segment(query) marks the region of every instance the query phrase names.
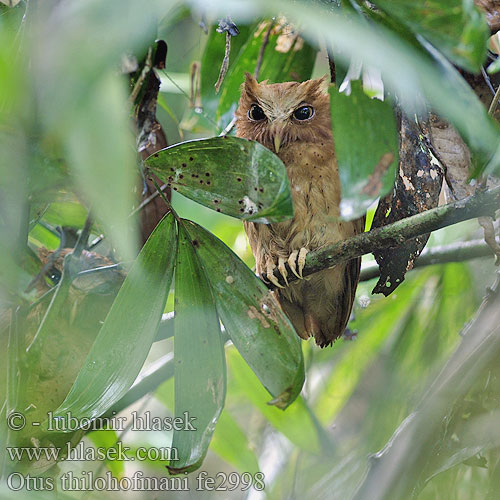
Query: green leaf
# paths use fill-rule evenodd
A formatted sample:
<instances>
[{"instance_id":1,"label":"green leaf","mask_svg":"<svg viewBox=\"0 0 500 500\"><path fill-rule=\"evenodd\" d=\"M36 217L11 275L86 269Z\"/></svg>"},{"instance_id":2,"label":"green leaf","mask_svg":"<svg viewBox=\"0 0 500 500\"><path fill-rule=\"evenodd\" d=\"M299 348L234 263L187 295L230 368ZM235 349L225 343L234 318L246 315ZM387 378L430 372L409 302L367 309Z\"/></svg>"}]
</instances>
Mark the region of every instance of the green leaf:
<instances>
[{"instance_id":1,"label":"green leaf","mask_svg":"<svg viewBox=\"0 0 500 500\"><path fill-rule=\"evenodd\" d=\"M421 35L443 52L446 57L468 71L475 73L479 71L485 59L487 50L487 41L490 35L489 29L483 14L468 0L373 0L375 4L387 12L389 16L395 18L409 28L413 33Z\"/></svg>"},{"instance_id":2,"label":"green leaf","mask_svg":"<svg viewBox=\"0 0 500 500\"><path fill-rule=\"evenodd\" d=\"M341 184L342 200L340 205L342 217L355 218L364 214L371 203L379 197L387 193L393 187L395 170L398 163L398 137L396 121L392 107L389 103L369 98L364 92L360 81L351 81L351 95L340 93L334 85L329 88L333 136Z\"/></svg>"},{"instance_id":3,"label":"green leaf","mask_svg":"<svg viewBox=\"0 0 500 500\"><path fill-rule=\"evenodd\" d=\"M228 348L226 352L229 367L230 383L230 394L234 397L238 392L244 395L264 416L270 424L297 446L312 453L318 453L321 448L322 440L318 432L318 427L312 413L301 396L284 412L275 407L265 403L266 392L252 371L235 349Z\"/></svg>"},{"instance_id":4,"label":"green leaf","mask_svg":"<svg viewBox=\"0 0 500 500\"><path fill-rule=\"evenodd\" d=\"M115 430L111 429L101 429L88 434L88 438L95 444L97 448L104 449L116 448L117 444L120 440L120 439ZM123 477L125 470L125 464L123 460L115 459L108 459L104 462L115 478L120 479Z\"/></svg>"},{"instance_id":5,"label":"green leaf","mask_svg":"<svg viewBox=\"0 0 500 500\"><path fill-rule=\"evenodd\" d=\"M222 413L219 419L211 444L210 449L229 464L236 468L241 473L248 472L253 474L259 471L259 466L257 458L255 454L251 449L248 442L247 437L242 429L226 409Z\"/></svg>"},{"instance_id":6,"label":"green leaf","mask_svg":"<svg viewBox=\"0 0 500 500\"><path fill-rule=\"evenodd\" d=\"M70 303L69 297L71 284L77 272L79 271L78 266L79 260L74 258L72 254L65 255L63 263L63 270L61 278L52 296L49 306L45 312L34 337L27 350L27 354L28 364L38 361L43 350L47 343L47 339L57 330L57 325L60 320L62 310L67 309Z\"/></svg>"},{"instance_id":7,"label":"green leaf","mask_svg":"<svg viewBox=\"0 0 500 500\"><path fill-rule=\"evenodd\" d=\"M260 380L273 397L272 404L284 409L296 399L304 383L304 369L301 342L287 318L281 309L274 295L234 253L222 242L210 233L194 223L186 223L186 228L196 245L196 251L208 272L208 278L212 287L219 315L233 343Z\"/></svg>"},{"instance_id":8,"label":"green leaf","mask_svg":"<svg viewBox=\"0 0 500 500\"><path fill-rule=\"evenodd\" d=\"M155 336L170 287L175 256L176 240L175 224L172 214L168 214L160 222L150 236L133 265L116 298L78 376L65 400L54 413L54 418L63 418L70 412L74 418L93 418L102 414L125 394L135 380L143 365Z\"/></svg>"},{"instance_id":9,"label":"green leaf","mask_svg":"<svg viewBox=\"0 0 500 500\"><path fill-rule=\"evenodd\" d=\"M308 80L311 76L316 56L316 49L310 45L295 31L283 19L274 22L265 48L259 75L259 80L267 80L271 83ZM221 122L223 127L231 121L233 113L237 106L240 96L240 88L245 78L245 72L254 72L267 33L270 27L270 21L264 21L259 24L242 49L238 58L230 72L227 76L222 88L217 115L217 120Z\"/></svg>"},{"instance_id":10,"label":"green leaf","mask_svg":"<svg viewBox=\"0 0 500 500\"><path fill-rule=\"evenodd\" d=\"M30 232L29 235L29 241L39 247L44 247L51 250L54 250L58 248L60 244L60 237L52 231L47 227L41 224L36 224Z\"/></svg>"},{"instance_id":11,"label":"green leaf","mask_svg":"<svg viewBox=\"0 0 500 500\"><path fill-rule=\"evenodd\" d=\"M285 167L281 160L269 150L257 142L239 138L226 136L184 142L164 149L150 156L145 162L150 171L177 191L209 208L244 220L267 223L282 221L293 217L293 207L289 182Z\"/></svg>"},{"instance_id":12,"label":"green leaf","mask_svg":"<svg viewBox=\"0 0 500 500\"><path fill-rule=\"evenodd\" d=\"M355 341L342 343L338 350L334 355L335 363L331 372L324 379L321 392L318 396L313 407L321 422L326 425L330 424L352 395L366 374L366 370L377 356L383 344L399 325L412 306L413 302L426 282L427 275L423 274L416 280L412 281L411 286L406 286L398 291L397 301L391 304L381 300L375 300L370 304L369 308L356 312L356 318L350 327L360 332Z\"/></svg>"},{"instance_id":13,"label":"green leaf","mask_svg":"<svg viewBox=\"0 0 500 500\"><path fill-rule=\"evenodd\" d=\"M57 225L62 226L68 226L76 228L81 228L84 224L88 213L83 205L75 201L64 201L60 202L51 203L43 215L42 220L56 227Z\"/></svg>"},{"instance_id":14,"label":"green leaf","mask_svg":"<svg viewBox=\"0 0 500 500\"><path fill-rule=\"evenodd\" d=\"M193 426L195 430L174 431L172 447L178 450L178 460L170 462L168 469L170 473L178 473L196 470L200 465L207 452L214 429L224 404L226 389L226 371L224 349L220 329L220 325L211 290L204 269L195 252L197 243L191 240L182 222L179 226L179 237L175 284L174 348L175 418L194 418Z\"/></svg>"},{"instance_id":15,"label":"green leaf","mask_svg":"<svg viewBox=\"0 0 500 500\"><path fill-rule=\"evenodd\" d=\"M101 223L124 259L132 259L136 252L133 225L135 219L129 217L134 203L134 187L137 181L134 152L134 142L129 130L125 106L126 96L118 80L114 76L102 79L90 95L87 104L73 113L74 119L65 137L69 164L78 184L78 188L84 192L96 217Z\"/></svg>"}]
</instances>

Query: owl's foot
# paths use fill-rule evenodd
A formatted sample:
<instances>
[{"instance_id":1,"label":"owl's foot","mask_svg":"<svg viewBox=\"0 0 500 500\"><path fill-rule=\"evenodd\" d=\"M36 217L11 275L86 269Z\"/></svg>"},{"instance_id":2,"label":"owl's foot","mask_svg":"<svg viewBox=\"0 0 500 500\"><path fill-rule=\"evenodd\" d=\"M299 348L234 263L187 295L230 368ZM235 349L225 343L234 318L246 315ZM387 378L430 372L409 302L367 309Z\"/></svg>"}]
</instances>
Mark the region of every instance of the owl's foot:
<instances>
[{"instance_id":1,"label":"owl's foot","mask_svg":"<svg viewBox=\"0 0 500 500\"><path fill-rule=\"evenodd\" d=\"M276 267L274 260L270 257L266 257L266 274L267 280L279 288L285 288L274 274L274 270L277 268L282 277L287 287L288 285L288 273L285 264L287 263L291 270L299 279L303 279L303 269L305 265L306 256L310 251L306 248L302 248L298 251L292 252L287 259L280 256L278 259L278 264Z\"/></svg>"},{"instance_id":2,"label":"owl's foot","mask_svg":"<svg viewBox=\"0 0 500 500\"><path fill-rule=\"evenodd\" d=\"M309 252L309 249L302 247L299 251L295 251L291 253L288 259L288 264L293 273L300 279L303 279L303 269L305 265L306 256Z\"/></svg>"}]
</instances>

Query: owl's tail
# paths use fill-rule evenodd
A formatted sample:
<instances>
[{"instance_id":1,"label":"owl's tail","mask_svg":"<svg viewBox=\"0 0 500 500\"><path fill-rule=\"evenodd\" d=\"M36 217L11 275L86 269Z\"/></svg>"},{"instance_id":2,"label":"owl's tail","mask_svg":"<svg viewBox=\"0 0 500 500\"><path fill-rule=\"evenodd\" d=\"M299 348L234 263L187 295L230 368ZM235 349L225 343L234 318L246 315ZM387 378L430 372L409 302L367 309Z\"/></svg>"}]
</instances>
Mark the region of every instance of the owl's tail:
<instances>
[{"instance_id":1,"label":"owl's tail","mask_svg":"<svg viewBox=\"0 0 500 500\"><path fill-rule=\"evenodd\" d=\"M298 302L293 300L288 293L280 292L279 297L282 308L289 318L300 337L304 339L314 337L317 345L324 347L330 345L344 333L349 320L354 302L356 290L359 279L361 262L361 258L355 258L344 265L344 271L341 275L343 280L341 288L336 287L336 293L330 295L325 288L319 287L313 282L298 282L297 285L303 287L301 292L302 300ZM332 277L337 278L340 266L322 273L331 273Z\"/></svg>"}]
</instances>

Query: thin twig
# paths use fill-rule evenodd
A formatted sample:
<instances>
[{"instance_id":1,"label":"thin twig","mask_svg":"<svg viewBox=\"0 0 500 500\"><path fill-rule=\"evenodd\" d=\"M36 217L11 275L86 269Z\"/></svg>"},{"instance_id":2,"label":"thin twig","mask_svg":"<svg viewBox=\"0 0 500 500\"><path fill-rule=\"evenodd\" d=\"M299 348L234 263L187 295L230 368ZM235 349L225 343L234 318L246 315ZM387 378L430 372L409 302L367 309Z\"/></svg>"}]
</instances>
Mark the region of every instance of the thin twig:
<instances>
[{"instance_id":1,"label":"thin twig","mask_svg":"<svg viewBox=\"0 0 500 500\"><path fill-rule=\"evenodd\" d=\"M473 240L469 241L462 241L443 246L427 247L415 262L412 269L431 265L455 262L462 262L478 258L492 257L493 253L490 247L482 240ZM362 265L360 276L360 281L367 281L375 278L379 276L379 267L375 260Z\"/></svg>"},{"instance_id":2,"label":"thin twig","mask_svg":"<svg viewBox=\"0 0 500 500\"><path fill-rule=\"evenodd\" d=\"M485 82L490 90L492 94L492 96L494 96L496 92L491 82L491 80L489 76L484 69L484 67L481 67L481 73Z\"/></svg>"},{"instance_id":3,"label":"thin twig","mask_svg":"<svg viewBox=\"0 0 500 500\"><path fill-rule=\"evenodd\" d=\"M230 57L231 45L231 37L230 32L226 31L225 53L217 81L215 84L215 89L216 93L219 93L220 88L223 82L228 70Z\"/></svg>"},{"instance_id":4,"label":"thin twig","mask_svg":"<svg viewBox=\"0 0 500 500\"><path fill-rule=\"evenodd\" d=\"M236 117L233 117L233 118L229 123L219 135L219 137L225 136L228 135L236 123L237 120Z\"/></svg>"},{"instance_id":5,"label":"thin twig","mask_svg":"<svg viewBox=\"0 0 500 500\"><path fill-rule=\"evenodd\" d=\"M489 108L488 113L489 115L493 115L495 113L500 97L500 86L499 86L495 93L495 94Z\"/></svg>"},{"instance_id":6,"label":"thin twig","mask_svg":"<svg viewBox=\"0 0 500 500\"><path fill-rule=\"evenodd\" d=\"M129 217L131 217L144 208L150 203L157 197L159 196L159 191L156 191L153 193L147 198L142 201L139 206L134 209L129 215ZM168 188L167 184L163 184L160 188L160 189L163 193Z\"/></svg>"},{"instance_id":7,"label":"thin twig","mask_svg":"<svg viewBox=\"0 0 500 500\"><path fill-rule=\"evenodd\" d=\"M254 74L255 79L258 80L265 51L268 44L271 32L274 26L274 20L272 20L266 32L261 46L259 52Z\"/></svg>"},{"instance_id":8,"label":"thin twig","mask_svg":"<svg viewBox=\"0 0 500 500\"><path fill-rule=\"evenodd\" d=\"M79 236L73 251L72 254L74 258L79 258L83 250L87 247L89 234L93 223L90 214L89 214L86 219L84 226Z\"/></svg>"},{"instance_id":9,"label":"thin twig","mask_svg":"<svg viewBox=\"0 0 500 500\"><path fill-rule=\"evenodd\" d=\"M142 210L155 199L160 195L157 189L156 191L147 198L142 201L139 206L132 210L128 217L131 217L137 213ZM99 235L95 240L91 242L89 246L89 251L96 246L104 239L104 235ZM163 184L159 189L163 192L168 188L167 184Z\"/></svg>"},{"instance_id":10,"label":"thin twig","mask_svg":"<svg viewBox=\"0 0 500 500\"><path fill-rule=\"evenodd\" d=\"M175 82L165 70L160 71L180 92L192 105L192 100L190 96ZM196 113L201 115L208 121L217 129L219 129L218 125L214 119L206 113L204 111L202 107L194 108Z\"/></svg>"}]
</instances>

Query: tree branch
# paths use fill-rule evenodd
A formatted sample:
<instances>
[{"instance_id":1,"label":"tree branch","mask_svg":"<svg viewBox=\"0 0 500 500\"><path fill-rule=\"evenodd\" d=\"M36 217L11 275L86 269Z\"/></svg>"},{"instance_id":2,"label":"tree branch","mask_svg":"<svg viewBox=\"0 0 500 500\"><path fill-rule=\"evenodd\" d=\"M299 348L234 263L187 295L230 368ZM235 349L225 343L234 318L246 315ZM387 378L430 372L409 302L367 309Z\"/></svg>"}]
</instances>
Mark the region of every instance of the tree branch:
<instances>
[{"instance_id":1,"label":"tree branch","mask_svg":"<svg viewBox=\"0 0 500 500\"><path fill-rule=\"evenodd\" d=\"M309 253L307 255L303 275L305 277L322 270L333 267L340 263L372 252L374 248L396 247L413 238L467 220L477 218L481 216L494 216L496 211L500 206L500 186L486 191L481 191L467 198L423 212L411 217L405 218L391 224L355 236L351 238ZM289 284L298 279L286 264ZM275 268L274 275L281 284L285 284L279 271ZM271 289L275 289L274 285L270 283L265 284ZM267 281L266 274L262 274L262 280Z\"/></svg>"},{"instance_id":2,"label":"tree branch","mask_svg":"<svg viewBox=\"0 0 500 500\"><path fill-rule=\"evenodd\" d=\"M425 249L415 262L413 269L430 265L454 262L461 262L477 258L495 256L492 250L484 240L472 240L470 241L461 241L443 246L437 246ZM379 267L375 260L362 265L360 277L360 281L367 281L379 276Z\"/></svg>"}]
</instances>

